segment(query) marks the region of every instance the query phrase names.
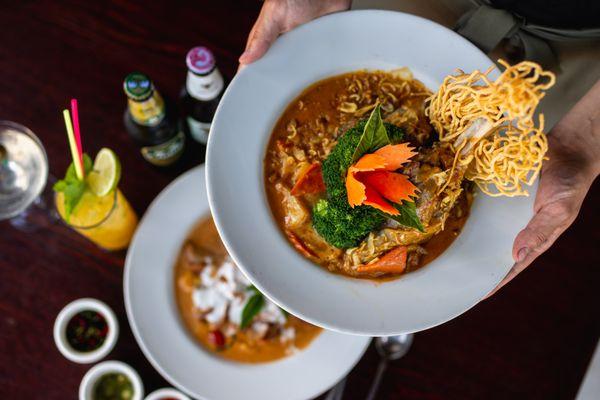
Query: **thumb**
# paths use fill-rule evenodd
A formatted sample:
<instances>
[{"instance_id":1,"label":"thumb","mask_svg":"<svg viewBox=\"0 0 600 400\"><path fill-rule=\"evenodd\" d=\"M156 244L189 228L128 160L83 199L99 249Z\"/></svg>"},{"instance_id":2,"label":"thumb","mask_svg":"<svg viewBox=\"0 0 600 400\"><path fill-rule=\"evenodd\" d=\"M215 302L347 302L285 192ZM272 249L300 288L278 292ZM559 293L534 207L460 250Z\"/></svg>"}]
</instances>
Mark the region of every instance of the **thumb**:
<instances>
[{"instance_id":1,"label":"thumb","mask_svg":"<svg viewBox=\"0 0 600 400\"><path fill-rule=\"evenodd\" d=\"M515 239L512 251L513 258L516 263L523 263L524 261L537 253L541 253L550 246L549 240L554 230L554 222L552 217L547 210L543 208L537 213L523 230L521 230Z\"/></svg>"},{"instance_id":2,"label":"thumb","mask_svg":"<svg viewBox=\"0 0 600 400\"><path fill-rule=\"evenodd\" d=\"M278 20L274 17L273 13L267 13L264 8L252 29L244 52L239 59L240 64L249 64L257 60L263 56L281 32L280 24Z\"/></svg>"},{"instance_id":3,"label":"thumb","mask_svg":"<svg viewBox=\"0 0 600 400\"><path fill-rule=\"evenodd\" d=\"M569 198L562 198L564 199L543 206L539 209L525 228L519 232L514 242L512 252L515 263L507 275L498 285L486 298L491 296L526 268L541 254L548 249L573 221L578 212L571 212L572 208L569 206Z\"/></svg>"},{"instance_id":4,"label":"thumb","mask_svg":"<svg viewBox=\"0 0 600 400\"><path fill-rule=\"evenodd\" d=\"M524 229L520 231L515 240L513 246L512 253L515 263L508 273L503 279L485 298L489 298L526 268L541 254L548 249L564 229L559 228L562 224L558 223L551 209L543 207L534 215L532 219Z\"/></svg>"},{"instance_id":5,"label":"thumb","mask_svg":"<svg viewBox=\"0 0 600 400\"><path fill-rule=\"evenodd\" d=\"M570 205L572 199L564 198L549 204L546 204L536 213L528 224L517 236L513 245L512 254L517 266L522 266L521 270L531 263L538 256L548 249L573 221L577 214Z\"/></svg>"}]
</instances>

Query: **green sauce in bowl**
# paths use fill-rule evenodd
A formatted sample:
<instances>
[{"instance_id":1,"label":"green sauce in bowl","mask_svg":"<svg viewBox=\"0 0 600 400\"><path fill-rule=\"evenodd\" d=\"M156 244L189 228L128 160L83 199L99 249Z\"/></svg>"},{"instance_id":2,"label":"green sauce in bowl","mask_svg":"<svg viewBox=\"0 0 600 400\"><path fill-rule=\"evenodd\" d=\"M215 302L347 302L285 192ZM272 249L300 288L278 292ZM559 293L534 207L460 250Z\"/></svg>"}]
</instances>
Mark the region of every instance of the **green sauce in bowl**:
<instances>
[{"instance_id":1,"label":"green sauce in bowl","mask_svg":"<svg viewBox=\"0 0 600 400\"><path fill-rule=\"evenodd\" d=\"M129 400L133 398L134 392L132 383L126 375L121 373L109 373L102 376L95 385L93 391L93 400Z\"/></svg>"}]
</instances>

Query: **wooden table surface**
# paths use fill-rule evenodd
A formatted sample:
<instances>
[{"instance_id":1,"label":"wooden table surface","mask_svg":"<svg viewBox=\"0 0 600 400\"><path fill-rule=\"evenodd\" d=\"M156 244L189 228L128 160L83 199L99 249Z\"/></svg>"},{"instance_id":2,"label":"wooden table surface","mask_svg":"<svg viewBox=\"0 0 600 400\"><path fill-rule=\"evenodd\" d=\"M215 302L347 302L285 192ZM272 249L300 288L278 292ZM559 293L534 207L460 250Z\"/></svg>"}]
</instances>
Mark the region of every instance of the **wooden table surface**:
<instances>
[{"instance_id":1,"label":"wooden table surface","mask_svg":"<svg viewBox=\"0 0 600 400\"><path fill-rule=\"evenodd\" d=\"M162 93L176 98L186 75L184 59L187 49L199 44L207 45L215 52L221 71L232 77L248 33L260 6L260 1L84 1L22 1L0 1L0 119L14 120L31 128L42 140L48 153L52 175L61 176L69 161L61 112L71 97L79 98L84 147L93 155L104 145L116 150L124 167L121 187L140 216L154 197L175 177L203 160L200 146L189 147L183 163L169 170L159 170L144 162L122 126L122 114L126 103L121 88L123 76L134 69L149 73ZM599 189L597 183L586 201L577 221L543 257L502 291L451 322L416 335L413 348L405 358L391 365L380 390L380 399L573 399L600 334L600 270L598 266L599 220L598 215ZM79 297L97 297L115 309L122 327L120 339L110 358L126 361L139 370L148 391L168 385L144 358L130 331L124 309L122 283L124 253L106 253L64 226L56 225L28 234L0 222L0 399L74 399L80 380L89 367L64 360L53 344L52 329L55 316L65 304ZM372 346L349 377L346 399L364 399L379 357Z\"/></svg>"}]
</instances>

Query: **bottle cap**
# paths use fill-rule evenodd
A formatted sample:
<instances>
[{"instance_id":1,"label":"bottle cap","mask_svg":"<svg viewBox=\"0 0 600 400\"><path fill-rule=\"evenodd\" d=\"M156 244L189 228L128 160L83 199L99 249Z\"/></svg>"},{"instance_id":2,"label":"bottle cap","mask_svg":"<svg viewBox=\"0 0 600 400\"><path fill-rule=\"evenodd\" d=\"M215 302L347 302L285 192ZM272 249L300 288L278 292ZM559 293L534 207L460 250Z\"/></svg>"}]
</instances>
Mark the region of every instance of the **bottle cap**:
<instances>
[{"instance_id":1,"label":"bottle cap","mask_svg":"<svg viewBox=\"0 0 600 400\"><path fill-rule=\"evenodd\" d=\"M205 75L212 71L215 67L215 59L213 54L208 48L201 46L195 47L188 51L186 58L186 64L189 70L196 74Z\"/></svg>"},{"instance_id":2,"label":"bottle cap","mask_svg":"<svg viewBox=\"0 0 600 400\"><path fill-rule=\"evenodd\" d=\"M123 84L123 88L126 95L130 98L134 100L143 100L147 98L152 94L154 87L152 82L148 76L142 73L138 72L133 72L126 76Z\"/></svg>"}]
</instances>

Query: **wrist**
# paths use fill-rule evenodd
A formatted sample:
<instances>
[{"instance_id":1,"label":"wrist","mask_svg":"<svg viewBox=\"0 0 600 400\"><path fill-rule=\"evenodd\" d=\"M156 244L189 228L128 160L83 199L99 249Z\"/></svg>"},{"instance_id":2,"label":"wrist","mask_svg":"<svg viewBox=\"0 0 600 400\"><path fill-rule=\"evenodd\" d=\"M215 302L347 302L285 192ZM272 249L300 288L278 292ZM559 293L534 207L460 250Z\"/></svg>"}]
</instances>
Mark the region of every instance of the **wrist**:
<instances>
[{"instance_id":1,"label":"wrist","mask_svg":"<svg viewBox=\"0 0 600 400\"><path fill-rule=\"evenodd\" d=\"M350 9L352 2L351 0L327 0L322 3L322 10L321 14L327 14L340 11L344 11Z\"/></svg>"},{"instance_id":2,"label":"wrist","mask_svg":"<svg viewBox=\"0 0 600 400\"><path fill-rule=\"evenodd\" d=\"M558 123L552 130L549 135L550 157L554 154L565 155L567 159L572 159L580 162L590 175L592 180L596 178L600 173L600 79L575 105Z\"/></svg>"},{"instance_id":3,"label":"wrist","mask_svg":"<svg viewBox=\"0 0 600 400\"><path fill-rule=\"evenodd\" d=\"M600 121L595 122L591 119L586 126L575 129L565 126L560 123L554 128L548 136L548 141L549 149L548 153L549 159L547 162L552 163L555 161L568 161L570 164L575 165L593 181L600 173Z\"/></svg>"}]
</instances>

